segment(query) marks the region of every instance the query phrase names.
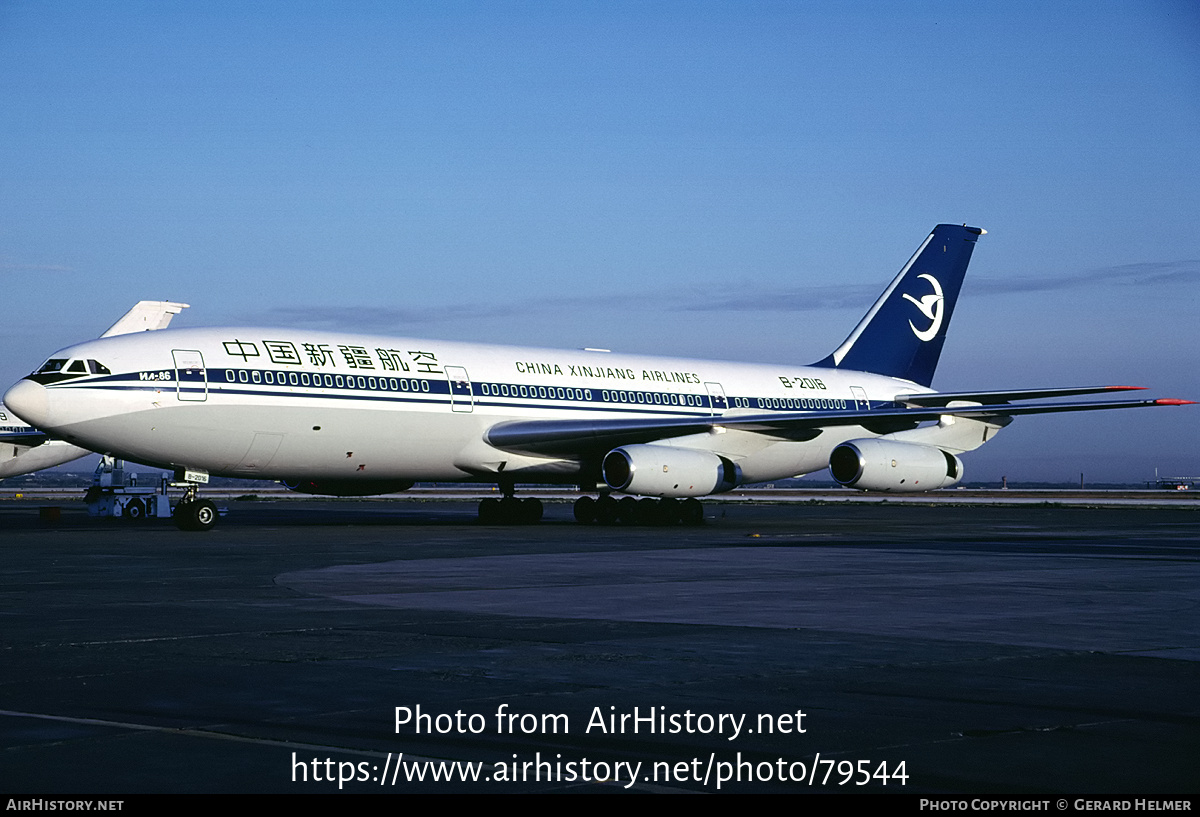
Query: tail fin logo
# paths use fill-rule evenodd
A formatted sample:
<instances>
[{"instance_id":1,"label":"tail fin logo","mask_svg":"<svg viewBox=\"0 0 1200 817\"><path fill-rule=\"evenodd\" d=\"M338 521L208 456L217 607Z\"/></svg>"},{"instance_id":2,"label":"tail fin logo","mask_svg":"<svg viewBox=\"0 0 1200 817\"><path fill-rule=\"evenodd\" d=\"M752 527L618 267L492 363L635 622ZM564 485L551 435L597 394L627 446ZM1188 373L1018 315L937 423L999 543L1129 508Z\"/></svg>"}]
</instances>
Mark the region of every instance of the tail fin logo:
<instances>
[{"instance_id":1,"label":"tail fin logo","mask_svg":"<svg viewBox=\"0 0 1200 817\"><path fill-rule=\"evenodd\" d=\"M944 301L943 292L940 284L935 277L929 274L920 274L918 278L928 280L932 286L933 292L918 299L908 294L904 294L903 298L914 304L931 323L929 327L922 331L910 320L909 324L915 336L923 342L927 342L935 338L942 324L943 319Z\"/></svg>"}]
</instances>

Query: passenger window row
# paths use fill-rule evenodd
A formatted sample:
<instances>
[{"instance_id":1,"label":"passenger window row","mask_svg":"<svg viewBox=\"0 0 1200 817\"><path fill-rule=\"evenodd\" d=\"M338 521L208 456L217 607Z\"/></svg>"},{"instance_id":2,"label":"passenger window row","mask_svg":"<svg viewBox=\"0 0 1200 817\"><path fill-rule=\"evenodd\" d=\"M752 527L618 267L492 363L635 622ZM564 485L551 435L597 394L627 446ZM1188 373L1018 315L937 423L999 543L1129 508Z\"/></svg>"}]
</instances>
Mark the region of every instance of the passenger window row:
<instances>
[{"instance_id":1,"label":"passenger window row","mask_svg":"<svg viewBox=\"0 0 1200 817\"><path fill-rule=\"evenodd\" d=\"M225 382L229 383L329 388L418 393L447 393L448 385L443 381L424 378L390 378L371 376L300 372L277 372L270 370L226 369ZM593 389L572 387L537 386L480 382L473 384L479 396L593 402ZM708 407L710 399L703 395L603 389L599 391L600 402L660 406ZM847 400L835 398L749 398L734 397L729 399L732 406L768 410L843 410L847 408ZM56 363L60 366L67 361L49 361L45 368Z\"/></svg>"}]
</instances>

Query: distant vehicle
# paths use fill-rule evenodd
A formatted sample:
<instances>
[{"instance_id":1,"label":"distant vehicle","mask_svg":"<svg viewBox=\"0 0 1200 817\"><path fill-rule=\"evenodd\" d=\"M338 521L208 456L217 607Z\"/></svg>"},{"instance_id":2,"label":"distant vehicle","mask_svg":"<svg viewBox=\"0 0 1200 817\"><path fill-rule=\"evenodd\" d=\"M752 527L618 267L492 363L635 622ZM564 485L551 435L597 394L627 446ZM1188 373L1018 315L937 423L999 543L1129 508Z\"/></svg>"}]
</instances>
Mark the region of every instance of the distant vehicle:
<instances>
[{"instance_id":1,"label":"distant vehicle","mask_svg":"<svg viewBox=\"0 0 1200 817\"><path fill-rule=\"evenodd\" d=\"M139 482L137 475L126 471L123 462L110 456L103 456L98 464L93 477L93 483L85 496L89 515L95 517L108 517L132 521L150 518L172 518L173 509L168 490L173 487L165 474L159 474L156 481Z\"/></svg>"},{"instance_id":2,"label":"distant vehicle","mask_svg":"<svg viewBox=\"0 0 1200 817\"><path fill-rule=\"evenodd\" d=\"M828 467L841 485L876 491L925 491L956 484L964 477L960 455L987 442L1016 415L1184 404L1176 399L1087 402L1050 400L1134 388L1119 386L939 393L929 390L962 282L981 228L943 224L935 228L845 341L828 356L809 366L751 364L616 354L601 350L568 351L271 328L208 328L144 333L84 342L57 352L38 370L10 388L4 399L19 416L70 443L168 470L199 486L211 475L281 480L296 490L317 494L362 495L399 491L418 481L469 481L499 484L504 498L482 501L479 516L485 522L533 522L542 517L539 500L515 498L517 483L576 483L585 494L574 507L580 521L699 522L704 514L697 498L746 484L782 479ZM217 520L212 503L192 495L178 507L179 525L204 529Z\"/></svg>"},{"instance_id":3,"label":"distant vehicle","mask_svg":"<svg viewBox=\"0 0 1200 817\"><path fill-rule=\"evenodd\" d=\"M67 463L90 453L87 449L51 438L44 432L24 422L0 402L0 479L26 474ZM100 337L109 337L136 332L165 328L174 316L188 305L162 301L140 301ZM87 361L72 361L72 373L101 374L104 370L95 360Z\"/></svg>"}]
</instances>

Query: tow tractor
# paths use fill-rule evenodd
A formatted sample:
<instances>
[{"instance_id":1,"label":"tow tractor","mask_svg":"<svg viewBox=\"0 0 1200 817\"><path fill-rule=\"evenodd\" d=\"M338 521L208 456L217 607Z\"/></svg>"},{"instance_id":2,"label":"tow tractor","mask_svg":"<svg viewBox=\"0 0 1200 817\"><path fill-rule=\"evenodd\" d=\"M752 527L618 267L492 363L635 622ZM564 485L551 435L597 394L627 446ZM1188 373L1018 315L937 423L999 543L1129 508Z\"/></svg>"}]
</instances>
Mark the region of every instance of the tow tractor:
<instances>
[{"instance_id":1,"label":"tow tractor","mask_svg":"<svg viewBox=\"0 0 1200 817\"><path fill-rule=\"evenodd\" d=\"M198 486L193 475L188 473L189 481L173 482L163 473L156 484L138 485L138 474L125 471L124 461L105 454L98 464L90 487L85 496L89 515L93 517L108 517L130 521L152 518L173 518L180 529L202 531L212 529L221 513L211 501L197 498ZM182 495L173 507L169 490L182 490Z\"/></svg>"}]
</instances>

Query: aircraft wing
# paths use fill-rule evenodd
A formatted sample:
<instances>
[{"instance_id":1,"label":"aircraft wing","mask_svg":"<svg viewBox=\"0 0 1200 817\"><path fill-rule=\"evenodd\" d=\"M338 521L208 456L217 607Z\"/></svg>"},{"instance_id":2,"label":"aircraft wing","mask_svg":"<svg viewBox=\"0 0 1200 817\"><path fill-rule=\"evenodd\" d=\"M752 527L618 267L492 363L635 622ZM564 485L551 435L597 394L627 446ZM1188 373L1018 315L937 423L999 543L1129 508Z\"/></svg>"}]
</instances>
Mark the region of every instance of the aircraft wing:
<instances>
[{"instance_id":1,"label":"aircraft wing","mask_svg":"<svg viewBox=\"0 0 1200 817\"><path fill-rule=\"evenodd\" d=\"M31 428L26 431L0 432L0 444L31 447L38 446L50 439L50 436Z\"/></svg>"},{"instance_id":2,"label":"aircraft wing","mask_svg":"<svg viewBox=\"0 0 1200 817\"><path fill-rule=\"evenodd\" d=\"M785 440L801 441L815 439L826 427L858 425L875 434L884 434L917 427L922 422L935 421L946 415L982 420L992 420L1020 415L1190 404L1195 401L1168 398L1148 400L1008 403L1000 402L950 406L910 405L868 410L744 413L702 417L673 417L620 420L540 420L500 423L486 431L486 440L492 446L517 453L547 456L581 456L601 454L617 446L650 442L704 432L717 428L754 432ZM989 397L1006 394L1016 399L1016 395L1084 394L1140 387L1100 387L1096 388L997 392L986 393ZM964 400L965 393L935 396L956 402ZM897 396L902 397L934 398L933 394Z\"/></svg>"}]
</instances>

